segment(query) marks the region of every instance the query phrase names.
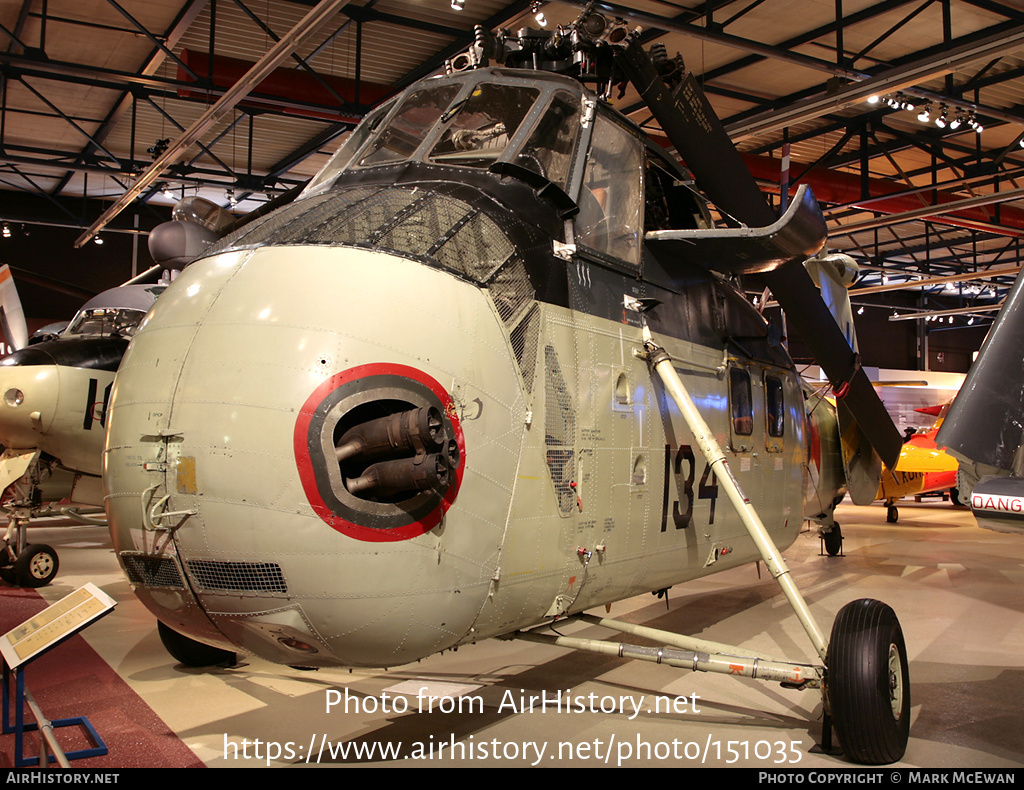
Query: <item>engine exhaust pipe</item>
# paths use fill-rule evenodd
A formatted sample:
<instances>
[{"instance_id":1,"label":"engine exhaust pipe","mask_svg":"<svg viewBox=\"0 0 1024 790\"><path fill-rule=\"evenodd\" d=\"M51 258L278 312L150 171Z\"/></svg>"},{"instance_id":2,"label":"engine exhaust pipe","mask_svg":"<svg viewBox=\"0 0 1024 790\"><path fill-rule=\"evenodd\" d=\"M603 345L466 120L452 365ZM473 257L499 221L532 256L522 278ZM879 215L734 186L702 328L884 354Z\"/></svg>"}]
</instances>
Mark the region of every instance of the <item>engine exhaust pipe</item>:
<instances>
[{"instance_id":1,"label":"engine exhaust pipe","mask_svg":"<svg viewBox=\"0 0 1024 790\"><path fill-rule=\"evenodd\" d=\"M441 491L447 487L449 480L449 468L442 454L431 454L382 462L372 465L359 477L346 480L346 485L350 493L358 496L389 497L406 492Z\"/></svg>"},{"instance_id":2,"label":"engine exhaust pipe","mask_svg":"<svg viewBox=\"0 0 1024 790\"><path fill-rule=\"evenodd\" d=\"M335 449L336 458L341 463L356 457L368 461L402 452L412 452L415 456L442 450L446 442L446 433L440 412L434 407L420 407L378 418L352 427L343 434Z\"/></svg>"}]
</instances>

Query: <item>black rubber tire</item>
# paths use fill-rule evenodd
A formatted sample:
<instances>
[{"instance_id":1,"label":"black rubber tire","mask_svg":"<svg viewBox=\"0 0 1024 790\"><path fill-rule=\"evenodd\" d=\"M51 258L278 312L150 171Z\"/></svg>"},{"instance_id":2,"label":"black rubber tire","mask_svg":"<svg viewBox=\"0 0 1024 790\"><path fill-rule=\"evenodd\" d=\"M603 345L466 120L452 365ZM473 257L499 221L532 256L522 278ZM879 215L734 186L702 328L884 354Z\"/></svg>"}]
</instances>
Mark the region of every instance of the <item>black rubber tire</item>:
<instances>
[{"instance_id":1,"label":"black rubber tire","mask_svg":"<svg viewBox=\"0 0 1024 790\"><path fill-rule=\"evenodd\" d=\"M158 620L158 632L162 643L171 656L183 665L191 667L205 667L229 664L234 664L236 660L236 654L232 652L197 641L175 631Z\"/></svg>"},{"instance_id":2,"label":"black rubber tire","mask_svg":"<svg viewBox=\"0 0 1024 790\"><path fill-rule=\"evenodd\" d=\"M13 566L0 567L0 580L1 580L13 586L18 586L17 577L15 572Z\"/></svg>"},{"instance_id":3,"label":"black rubber tire","mask_svg":"<svg viewBox=\"0 0 1024 790\"><path fill-rule=\"evenodd\" d=\"M860 764L881 765L899 761L904 756L909 736L911 708L909 668L903 634L896 615L888 605L874 599L861 599L848 604L839 612L833 625L826 664L826 687L835 729L846 757Z\"/></svg>"},{"instance_id":4,"label":"black rubber tire","mask_svg":"<svg viewBox=\"0 0 1024 790\"><path fill-rule=\"evenodd\" d=\"M835 522L829 531L822 533L822 536L826 553L830 556L837 556L841 552L843 539L839 522Z\"/></svg>"},{"instance_id":5,"label":"black rubber tire","mask_svg":"<svg viewBox=\"0 0 1024 790\"><path fill-rule=\"evenodd\" d=\"M18 556L14 564L14 573L18 584L23 587L36 588L49 584L57 574L59 567L59 560L57 554L53 548L45 544L32 544L25 548Z\"/></svg>"},{"instance_id":6,"label":"black rubber tire","mask_svg":"<svg viewBox=\"0 0 1024 790\"><path fill-rule=\"evenodd\" d=\"M950 498L954 506L963 506L964 503L961 500L959 496L959 491L956 487L952 487L949 491Z\"/></svg>"},{"instance_id":7,"label":"black rubber tire","mask_svg":"<svg viewBox=\"0 0 1024 790\"><path fill-rule=\"evenodd\" d=\"M887 507L887 512L886 519L887 523L898 523L898 509L895 505L891 505Z\"/></svg>"}]
</instances>

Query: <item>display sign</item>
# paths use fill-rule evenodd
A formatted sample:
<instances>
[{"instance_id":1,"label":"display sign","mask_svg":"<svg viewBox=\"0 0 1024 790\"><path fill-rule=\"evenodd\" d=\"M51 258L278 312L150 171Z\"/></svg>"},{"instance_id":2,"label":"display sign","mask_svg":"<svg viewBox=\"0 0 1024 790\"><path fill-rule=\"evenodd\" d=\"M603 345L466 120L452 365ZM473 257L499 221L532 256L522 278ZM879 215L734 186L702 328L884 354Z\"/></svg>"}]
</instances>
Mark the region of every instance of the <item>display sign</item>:
<instances>
[{"instance_id":1,"label":"display sign","mask_svg":"<svg viewBox=\"0 0 1024 790\"><path fill-rule=\"evenodd\" d=\"M115 600L91 583L87 584L37 614L0 637L0 654L10 669L15 669L76 633L88 625L111 611L116 604Z\"/></svg>"}]
</instances>

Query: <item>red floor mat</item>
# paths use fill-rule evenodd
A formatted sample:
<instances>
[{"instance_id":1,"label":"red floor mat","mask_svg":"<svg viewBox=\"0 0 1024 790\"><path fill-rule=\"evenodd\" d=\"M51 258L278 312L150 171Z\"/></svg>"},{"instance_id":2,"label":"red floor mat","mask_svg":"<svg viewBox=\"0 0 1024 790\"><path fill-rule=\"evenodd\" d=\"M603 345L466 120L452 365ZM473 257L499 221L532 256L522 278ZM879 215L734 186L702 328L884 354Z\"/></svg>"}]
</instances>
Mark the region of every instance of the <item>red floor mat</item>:
<instances>
[{"instance_id":1,"label":"red floor mat","mask_svg":"<svg viewBox=\"0 0 1024 790\"><path fill-rule=\"evenodd\" d=\"M108 755L72 760L73 768L203 767L203 763L164 723L154 712L99 656L81 636L76 636L28 664L25 674L26 685L45 716L52 720L82 716L86 717L108 748ZM0 634L5 633L47 606L36 590L12 588L0 585ZM80 726L57 728L57 738L66 752L91 746ZM0 768L14 767L15 735L0 735ZM23 750L26 757L38 755L38 733L26 732ZM26 710L26 721L32 721L31 714ZM9 721L15 721L12 708Z\"/></svg>"}]
</instances>

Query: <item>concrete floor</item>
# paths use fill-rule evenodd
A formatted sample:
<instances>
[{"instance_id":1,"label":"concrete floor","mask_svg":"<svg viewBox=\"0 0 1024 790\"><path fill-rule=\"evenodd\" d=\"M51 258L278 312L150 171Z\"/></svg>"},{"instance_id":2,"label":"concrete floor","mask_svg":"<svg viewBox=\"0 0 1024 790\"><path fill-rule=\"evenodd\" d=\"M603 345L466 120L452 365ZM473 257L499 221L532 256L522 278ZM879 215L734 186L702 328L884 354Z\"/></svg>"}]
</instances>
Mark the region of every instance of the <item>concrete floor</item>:
<instances>
[{"instance_id":1,"label":"concrete floor","mask_svg":"<svg viewBox=\"0 0 1024 790\"><path fill-rule=\"evenodd\" d=\"M114 612L85 631L86 640L205 764L211 767L343 763L412 764L421 766L728 765L767 767L851 767L840 757L815 752L821 731L819 691L789 691L776 684L680 670L533 644L491 640L393 671L342 670L303 672L248 658L237 668L200 671L176 665L162 648L153 622L121 575L103 529L59 523L33 528L30 541L51 543L59 552L62 567L56 581L39 592L51 603L91 580L120 602ZM845 557L820 556L817 536L807 531L785 556L822 630L829 632L834 614L848 601L863 597L879 598L895 608L905 634L911 666L913 721L904 766L995 768L1024 766L1024 538L978 529L970 512L943 502L901 503L899 524L886 524L884 507L840 506ZM793 662L813 659L810 644L774 581L751 565L670 590L669 607L648 594L614 605L610 616L761 650ZM521 699L562 691L604 707L607 712L519 712ZM484 709L417 711L417 690L426 686L433 697L462 693L465 707L481 700ZM566 633L612 637L596 627L575 624ZM400 759L381 759L381 748L398 748Z\"/></svg>"}]
</instances>

